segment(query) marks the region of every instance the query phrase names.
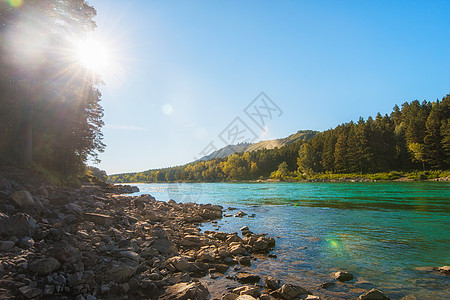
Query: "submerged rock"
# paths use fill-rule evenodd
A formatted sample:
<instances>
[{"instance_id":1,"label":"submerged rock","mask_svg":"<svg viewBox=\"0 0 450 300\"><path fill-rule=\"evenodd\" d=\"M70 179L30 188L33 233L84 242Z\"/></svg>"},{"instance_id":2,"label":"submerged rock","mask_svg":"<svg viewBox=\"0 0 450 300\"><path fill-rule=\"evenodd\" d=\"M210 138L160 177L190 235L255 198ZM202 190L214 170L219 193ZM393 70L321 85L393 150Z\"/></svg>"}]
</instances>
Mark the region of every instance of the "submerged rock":
<instances>
[{"instance_id":1,"label":"submerged rock","mask_svg":"<svg viewBox=\"0 0 450 300\"><path fill-rule=\"evenodd\" d=\"M334 274L335 278L336 279L342 282L349 281L353 279L353 275L352 274L345 271L339 271Z\"/></svg>"}]
</instances>

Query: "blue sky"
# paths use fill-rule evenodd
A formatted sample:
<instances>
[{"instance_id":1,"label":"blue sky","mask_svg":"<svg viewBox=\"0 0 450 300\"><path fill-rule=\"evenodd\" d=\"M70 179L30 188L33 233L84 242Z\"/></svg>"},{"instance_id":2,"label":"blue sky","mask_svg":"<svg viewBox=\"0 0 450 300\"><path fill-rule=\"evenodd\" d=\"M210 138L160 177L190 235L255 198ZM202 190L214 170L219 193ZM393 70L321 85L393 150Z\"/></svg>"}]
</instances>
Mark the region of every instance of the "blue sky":
<instances>
[{"instance_id":1,"label":"blue sky","mask_svg":"<svg viewBox=\"0 0 450 300\"><path fill-rule=\"evenodd\" d=\"M394 105L413 100L435 100L450 92L450 1L174 1L123 1L89 0L90 4L98 10L96 34L107 40L114 53L114 71L103 75L107 84L101 87L106 126L103 130L107 149L100 157L102 161L99 166L110 174L137 171L184 164L193 160L212 142L219 148L225 145L218 135L238 116L262 139L282 138L303 129L326 130L348 121L381 113L389 113ZM282 115L273 118L262 131L243 111L263 90L282 111Z\"/></svg>"}]
</instances>

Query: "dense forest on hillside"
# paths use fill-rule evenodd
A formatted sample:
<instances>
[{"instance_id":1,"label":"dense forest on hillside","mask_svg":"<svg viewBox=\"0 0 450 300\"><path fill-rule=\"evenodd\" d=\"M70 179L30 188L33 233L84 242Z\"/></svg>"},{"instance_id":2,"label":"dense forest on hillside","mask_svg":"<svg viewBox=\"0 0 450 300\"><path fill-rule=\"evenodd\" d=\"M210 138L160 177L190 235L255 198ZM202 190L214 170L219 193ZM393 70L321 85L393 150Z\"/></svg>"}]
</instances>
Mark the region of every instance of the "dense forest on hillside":
<instances>
[{"instance_id":1,"label":"dense forest on hillside","mask_svg":"<svg viewBox=\"0 0 450 300\"><path fill-rule=\"evenodd\" d=\"M73 1L65 0L34 0L30 1L1 1L0 8L0 164L31 167L65 175L74 175L83 172L85 163L89 158L97 159L97 153L104 150L101 133L103 110L99 103L101 95L97 87L101 83L99 78L85 67L81 66L76 56L74 43L85 38L97 26L93 20L97 11L82 0Z\"/></svg>"},{"instance_id":2,"label":"dense forest on hillside","mask_svg":"<svg viewBox=\"0 0 450 300\"><path fill-rule=\"evenodd\" d=\"M362 117L356 122L342 124L333 129L325 131L306 141L298 141L283 147L269 150L265 149L251 152L234 154L226 158L195 162L186 165L137 173L121 174L109 176L110 182L169 182L178 181L207 182L257 179L262 178L301 178L303 174L322 173L348 173L352 172L365 173L440 169L445 170L450 167L450 94L441 100L405 103L400 107L396 105L390 115L377 114L375 118L370 117L365 121Z\"/></svg>"}]
</instances>

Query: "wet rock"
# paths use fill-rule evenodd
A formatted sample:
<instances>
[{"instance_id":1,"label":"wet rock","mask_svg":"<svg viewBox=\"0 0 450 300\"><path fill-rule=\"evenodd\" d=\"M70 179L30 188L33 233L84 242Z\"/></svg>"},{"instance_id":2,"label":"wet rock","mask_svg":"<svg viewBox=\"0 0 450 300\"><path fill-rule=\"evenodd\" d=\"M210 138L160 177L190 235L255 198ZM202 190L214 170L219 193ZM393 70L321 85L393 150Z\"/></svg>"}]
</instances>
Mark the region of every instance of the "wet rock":
<instances>
[{"instance_id":1,"label":"wet rock","mask_svg":"<svg viewBox=\"0 0 450 300\"><path fill-rule=\"evenodd\" d=\"M182 245L189 248L193 248L200 247L203 245L201 240L199 236L193 235L187 235L183 238L182 243Z\"/></svg>"},{"instance_id":2,"label":"wet rock","mask_svg":"<svg viewBox=\"0 0 450 300\"><path fill-rule=\"evenodd\" d=\"M240 292L240 295L249 295L253 297L257 298L261 295L261 291L259 287L255 286L249 287L251 286L247 286L244 290Z\"/></svg>"},{"instance_id":3,"label":"wet rock","mask_svg":"<svg viewBox=\"0 0 450 300\"><path fill-rule=\"evenodd\" d=\"M386 296L380 291L376 289L372 289L369 291L359 296L358 300L387 300L390 299Z\"/></svg>"},{"instance_id":4,"label":"wet rock","mask_svg":"<svg viewBox=\"0 0 450 300\"><path fill-rule=\"evenodd\" d=\"M230 247L228 250L230 254L234 256L241 255L245 254L247 251L245 247L240 243L232 243L231 242Z\"/></svg>"},{"instance_id":5,"label":"wet rock","mask_svg":"<svg viewBox=\"0 0 450 300\"><path fill-rule=\"evenodd\" d=\"M251 258L248 256L242 256L244 257L239 257L237 258L240 265L245 266L251 266Z\"/></svg>"},{"instance_id":6,"label":"wet rock","mask_svg":"<svg viewBox=\"0 0 450 300\"><path fill-rule=\"evenodd\" d=\"M175 257L173 257L168 259L167 262L168 264L172 264L176 270L180 271L181 272L186 272L191 269L191 263L190 263L183 258L179 256Z\"/></svg>"},{"instance_id":7,"label":"wet rock","mask_svg":"<svg viewBox=\"0 0 450 300\"><path fill-rule=\"evenodd\" d=\"M335 278L336 279L342 282L349 281L353 279L353 275L352 274L345 271L339 271L334 274Z\"/></svg>"},{"instance_id":8,"label":"wet rock","mask_svg":"<svg viewBox=\"0 0 450 300\"><path fill-rule=\"evenodd\" d=\"M197 282L193 282L191 283L179 283L172 286L168 287L164 293L159 299L162 300L203 300L207 299L209 295L209 291L201 283Z\"/></svg>"},{"instance_id":9,"label":"wet rock","mask_svg":"<svg viewBox=\"0 0 450 300\"><path fill-rule=\"evenodd\" d=\"M446 275L450 275L450 266L441 266L443 267L438 267L437 270L442 273Z\"/></svg>"},{"instance_id":10,"label":"wet rock","mask_svg":"<svg viewBox=\"0 0 450 300\"><path fill-rule=\"evenodd\" d=\"M326 283L322 283L321 286L322 288L327 289L332 286L333 286L337 285L333 282L324 282Z\"/></svg>"},{"instance_id":11,"label":"wet rock","mask_svg":"<svg viewBox=\"0 0 450 300\"><path fill-rule=\"evenodd\" d=\"M58 260L52 257L48 257L50 258L44 258L36 260L29 264L29 266L30 270L36 273L41 274L49 274L56 270L60 268L61 264Z\"/></svg>"},{"instance_id":12,"label":"wet rock","mask_svg":"<svg viewBox=\"0 0 450 300\"><path fill-rule=\"evenodd\" d=\"M268 294L262 294L259 298L259 300L275 300L277 299Z\"/></svg>"},{"instance_id":13,"label":"wet rock","mask_svg":"<svg viewBox=\"0 0 450 300\"><path fill-rule=\"evenodd\" d=\"M240 273L238 273L236 280L239 282L244 284L249 283L256 283L260 281L260 276L248 273L242 272Z\"/></svg>"},{"instance_id":14,"label":"wet rock","mask_svg":"<svg viewBox=\"0 0 450 300\"><path fill-rule=\"evenodd\" d=\"M106 215L94 213L85 213L84 216L86 220L93 222L98 225L107 226L109 226L113 224L114 222L114 217L113 217Z\"/></svg>"},{"instance_id":15,"label":"wet rock","mask_svg":"<svg viewBox=\"0 0 450 300\"><path fill-rule=\"evenodd\" d=\"M275 291L284 299L289 300L293 300L297 298L302 295L306 295L311 294L310 292L299 286L298 286L291 284L285 284L279 289Z\"/></svg>"},{"instance_id":16,"label":"wet rock","mask_svg":"<svg viewBox=\"0 0 450 300\"><path fill-rule=\"evenodd\" d=\"M31 193L25 190L21 190L21 191L14 192L11 196L11 198L16 205L21 208L28 207L34 207L35 205L35 203L31 194Z\"/></svg>"},{"instance_id":17,"label":"wet rock","mask_svg":"<svg viewBox=\"0 0 450 300\"><path fill-rule=\"evenodd\" d=\"M249 231L249 227L248 226L244 226L240 228L240 231Z\"/></svg>"},{"instance_id":18,"label":"wet rock","mask_svg":"<svg viewBox=\"0 0 450 300\"><path fill-rule=\"evenodd\" d=\"M243 217L247 215L247 213L240 211L239 211L233 216L238 217Z\"/></svg>"},{"instance_id":19,"label":"wet rock","mask_svg":"<svg viewBox=\"0 0 450 300\"><path fill-rule=\"evenodd\" d=\"M199 251L196 256L199 260L207 262L212 262L216 261L216 259L215 255L213 251L208 249L204 249L204 250Z\"/></svg>"},{"instance_id":20,"label":"wet rock","mask_svg":"<svg viewBox=\"0 0 450 300\"><path fill-rule=\"evenodd\" d=\"M15 243L14 241L0 241L0 252L7 252L9 251L14 247Z\"/></svg>"},{"instance_id":21,"label":"wet rock","mask_svg":"<svg viewBox=\"0 0 450 300\"><path fill-rule=\"evenodd\" d=\"M264 277L263 281L264 281L266 287L270 290L276 290L280 288L280 280L276 278L271 276L266 276L268 277Z\"/></svg>"},{"instance_id":22,"label":"wet rock","mask_svg":"<svg viewBox=\"0 0 450 300\"><path fill-rule=\"evenodd\" d=\"M320 297L318 296L313 295L309 295L304 299L307 300L320 300Z\"/></svg>"}]
</instances>

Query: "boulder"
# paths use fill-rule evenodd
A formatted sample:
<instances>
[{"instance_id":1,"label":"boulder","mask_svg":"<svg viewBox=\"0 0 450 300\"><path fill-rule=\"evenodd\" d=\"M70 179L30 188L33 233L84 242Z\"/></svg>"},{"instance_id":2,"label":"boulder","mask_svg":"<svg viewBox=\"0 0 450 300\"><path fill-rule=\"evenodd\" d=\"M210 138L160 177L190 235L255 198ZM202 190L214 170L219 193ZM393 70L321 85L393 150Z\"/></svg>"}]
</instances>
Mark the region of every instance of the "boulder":
<instances>
[{"instance_id":1,"label":"boulder","mask_svg":"<svg viewBox=\"0 0 450 300\"><path fill-rule=\"evenodd\" d=\"M181 272L186 272L190 270L191 266L191 264L183 258L179 256L174 257L170 258L167 261L168 264L172 264L175 268L177 270Z\"/></svg>"},{"instance_id":2,"label":"boulder","mask_svg":"<svg viewBox=\"0 0 450 300\"><path fill-rule=\"evenodd\" d=\"M240 273L238 273L236 280L241 283L245 284L250 283L256 283L260 281L260 276L248 273L242 272Z\"/></svg>"},{"instance_id":3,"label":"boulder","mask_svg":"<svg viewBox=\"0 0 450 300\"><path fill-rule=\"evenodd\" d=\"M209 292L207 288L203 286L200 282L193 282L191 283L179 283L172 286L168 287L164 293L159 299L162 300L204 300L208 298Z\"/></svg>"},{"instance_id":4,"label":"boulder","mask_svg":"<svg viewBox=\"0 0 450 300\"><path fill-rule=\"evenodd\" d=\"M42 290L37 288L33 288L30 286L23 286L19 288L19 291L26 299L30 299L38 297L42 295Z\"/></svg>"},{"instance_id":5,"label":"boulder","mask_svg":"<svg viewBox=\"0 0 450 300\"><path fill-rule=\"evenodd\" d=\"M298 298L298 296L311 294L310 292L302 288L302 287L291 284L284 284L281 288L276 291L283 299L288 300L293 300Z\"/></svg>"},{"instance_id":6,"label":"boulder","mask_svg":"<svg viewBox=\"0 0 450 300\"><path fill-rule=\"evenodd\" d=\"M251 286L247 286L244 290L240 292L240 295L249 295L253 297L257 298L261 295L261 291L259 287L255 286L249 287Z\"/></svg>"},{"instance_id":7,"label":"boulder","mask_svg":"<svg viewBox=\"0 0 450 300\"><path fill-rule=\"evenodd\" d=\"M270 290L276 290L280 288L280 280L276 278L271 276L266 276L268 277L264 277L263 281L264 281L266 287Z\"/></svg>"},{"instance_id":8,"label":"boulder","mask_svg":"<svg viewBox=\"0 0 450 300\"><path fill-rule=\"evenodd\" d=\"M71 244L64 240L63 240L56 242L54 246L50 249L50 254L61 262L64 263L66 262L74 264L80 261L82 258L81 252L76 248L71 245Z\"/></svg>"},{"instance_id":9,"label":"boulder","mask_svg":"<svg viewBox=\"0 0 450 300\"><path fill-rule=\"evenodd\" d=\"M336 279L342 282L349 281L353 279L353 275L352 274L345 271L339 271L334 274L335 278Z\"/></svg>"},{"instance_id":10,"label":"boulder","mask_svg":"<svg viewBox=\"0 0 450 300\"><path fill-rule=\"evenodd\" d=\"M203 244L199 236L193 235L185 235L182 241L182 245L189 248L193 248L202 246Z\"/></svg>"},{"instance_id":11,"label":"boulder","mask_svg":"<svg viewBox=\"0 0 450 300\"><path fill-rule=\"evenodd\" d=\"M251 258L248 256L242 256L244 257L239 257L237 258L240 265L245 266L251 266Z\"/></svg>"},{"instance_id":12,"label":"boulder","mask_svg":"<svg viewBox=\"0 0 450 300\"><path fill-rule=\"evenodd\" d=\"M52 257L47 257L49 258L44 258L33 261L29 266L29 269L35 273L44 275L49 274L61 267L61 263L56 259Z\"/></svg>"},{"instance_id":13,"label":"boulder","mask_svg":"<svg viewBox=\"0 0 450 300\"><path fill-rule=\"evenodd\" d=\"M35 206L35 203L31 194L31 193L25 190L21 190L21 191L14 192L10 197L17 206L21 208L27 207L31 207Z\"/></svg>"},{"instance_id":14,"label":"boulder","mask_svg":"<svg viewBox=\"0 0 450 300\"><path fill-rule=\"evenodd\" d=\"M152 246L152 247L160 252L160 253L165 254L177 252L177 250L174 244L166 238L164 237L156 240L155 241Z\"/></svg>"},{"instance_id":15,"label":"boulder","mask_svg":"<svg viewBox=\"0 0 450 300\"><path fill-rule=\"evenodd\" d=\"M7 252L9 251L14 247L15 243L14 241L0 241L0 252Z\"/></svg>"},{"instance_id":16,"label":"boulder","mask_svg":"<svg viewBox=\"0 0 450 300\"><path fill-rule=\"evenodd\" d=\"M0 234L7 235L5 236L10 236L14 235L18 237L29 236L33 234L37 227L37 225L35 221L32 217L27 214L23 213L18 213L11 217L8 216L0 212Z\"/></svg>"},{"instance_id":17,"label":"boulder","mask_svg":"<svg viewBox=\"0 0 450 300\"><path fill-rule=\"evenodd\" d=\"M371 290L359 296L358 300L387 300L390 299L386 296L380 291L376 289L371 289Z\"/></svg>"}]
</instances>

